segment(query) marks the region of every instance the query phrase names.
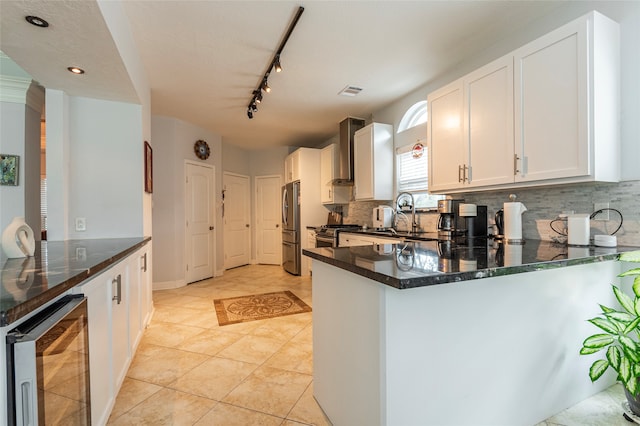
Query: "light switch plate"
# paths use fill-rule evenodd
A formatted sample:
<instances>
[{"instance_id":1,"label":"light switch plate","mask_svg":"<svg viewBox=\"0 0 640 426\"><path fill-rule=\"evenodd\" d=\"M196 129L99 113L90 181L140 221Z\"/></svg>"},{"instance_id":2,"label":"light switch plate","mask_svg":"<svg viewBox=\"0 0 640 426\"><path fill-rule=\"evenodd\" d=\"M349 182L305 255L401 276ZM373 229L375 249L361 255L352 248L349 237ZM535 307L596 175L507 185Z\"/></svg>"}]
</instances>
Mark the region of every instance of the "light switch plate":
<instances>
[{"instance_id":1,"label":"light switch plate","mask_svg":"<svg viewBox=\"0 0 640 426\"><path fill-rule=\"evenodd\" d=\"M82 217L79 217L75 219L75 230L78 231L86 231L86 219Z\"/></svg>"}]
</instances>

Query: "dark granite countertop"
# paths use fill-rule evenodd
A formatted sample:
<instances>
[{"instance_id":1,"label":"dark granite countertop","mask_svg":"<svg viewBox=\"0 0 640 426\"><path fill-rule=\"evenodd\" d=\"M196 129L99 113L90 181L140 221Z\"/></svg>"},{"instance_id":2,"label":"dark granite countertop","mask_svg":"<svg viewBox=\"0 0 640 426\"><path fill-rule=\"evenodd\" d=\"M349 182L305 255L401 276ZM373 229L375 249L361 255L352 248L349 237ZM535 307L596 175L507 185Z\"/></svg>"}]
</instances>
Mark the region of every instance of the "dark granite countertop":
<instances>
[{"instance_id":1,"label":"dark granite countertop","mask_svg":"<svg viewBox=\"0 0 640 426\"><path fill-rule=\"evenodd\" d=\"M640 247L619 246L614 248L592 247L572 247L544 241L529 240L521 245L499 243L489 239L482 238L456 244L446 241L419 241L389 244L335 248L316 248L303 250L303 254L312 258L398 289L405 289L528 272L617 259L619 253L629 251L640 250Z\"/></svg>"},{"instance_id":2,"label":"dark granite countertop","mask_svg":"<svg viewBox=\"0 0 640 426\"><path fill-rule=\"evenodd\" d=\"M8 259L0 249L1 280L0 293L0 326L11 324L85 280L99 273L130 254L150 241L152 237L141 237L137 238L128 238L37 242L35 257Z\"/></svg>"}]
</instances>

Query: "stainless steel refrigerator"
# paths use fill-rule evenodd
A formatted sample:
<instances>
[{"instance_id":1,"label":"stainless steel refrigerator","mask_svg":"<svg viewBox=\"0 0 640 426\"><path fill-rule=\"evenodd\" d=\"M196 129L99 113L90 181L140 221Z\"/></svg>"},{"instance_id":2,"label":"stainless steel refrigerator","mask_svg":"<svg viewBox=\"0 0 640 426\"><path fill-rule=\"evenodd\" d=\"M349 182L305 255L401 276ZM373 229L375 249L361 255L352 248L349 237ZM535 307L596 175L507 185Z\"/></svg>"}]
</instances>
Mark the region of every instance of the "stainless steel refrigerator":
<instances>
[{"instance_id":1,"label":"stainless steel refrigerator","mask_svg":"<svg viewBox=\"0 0 640 426\"><path fill-rule=\"evenodd\" d=\"M300 240L301 236L300 227L300 181L289 183L282 187L282 216L283 268L288 272L294 275L301 275L301 253Z\"/></svg>"}]
</instances>

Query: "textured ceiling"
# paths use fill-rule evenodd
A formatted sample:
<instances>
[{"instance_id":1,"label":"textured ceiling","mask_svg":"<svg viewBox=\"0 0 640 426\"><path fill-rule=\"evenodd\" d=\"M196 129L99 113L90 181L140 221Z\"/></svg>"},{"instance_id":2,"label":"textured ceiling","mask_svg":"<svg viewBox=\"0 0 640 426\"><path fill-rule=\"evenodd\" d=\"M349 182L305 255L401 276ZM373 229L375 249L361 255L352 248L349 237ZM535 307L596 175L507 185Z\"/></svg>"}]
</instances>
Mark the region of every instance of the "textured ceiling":
<instances>
[{"instance_id":1,"label":"textured ceiling","mask_svg":"<svg viewBox=\"0 0 640 426\"><path fill-rule=\"evenodd\" d=\"M455 65L557 7L561 2L535 1L305 1L305 10L282 55L283 73L271 73L269 83L273 91L266 96L253 120L247 118L246 112L252 91L256 88L300 3L289 1L127 1L123 5L151 87L151 113L179 118L221 135L225 142L252 149L284 145L315 146L338 133L338 123L346 116L366 117L444 73ZM0 0L0 48L44 86L65 91L71 95L132 102L140 102L95 0L52 1L40 0L20 1ZM47 29L33 27L24 21L24 15L38 15L52 23ZM347 85L361 86L364 90L356 97L339 96L338 92ZM86 74L79 77L65 71L70 64L86 68Z\"/></svg>"}]
</instances>

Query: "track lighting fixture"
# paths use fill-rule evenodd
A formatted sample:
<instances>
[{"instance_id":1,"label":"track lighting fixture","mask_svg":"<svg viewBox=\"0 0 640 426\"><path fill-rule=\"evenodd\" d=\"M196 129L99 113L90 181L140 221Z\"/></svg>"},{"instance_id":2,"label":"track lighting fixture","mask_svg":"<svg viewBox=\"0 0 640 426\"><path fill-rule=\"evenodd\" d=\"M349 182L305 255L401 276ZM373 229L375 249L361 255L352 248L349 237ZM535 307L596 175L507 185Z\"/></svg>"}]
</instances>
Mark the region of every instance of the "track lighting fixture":
<instances>
[{"instance_id":1,"label":"track lighting fixture","mask_svg":"<svg viewBox=\"0 0 640 426\"><path fill-rule=\"evenodd\" d=\"M268 93L272 90L268 84L268 78L273 69L277 73L281 72L282 70L280 59L281 54L304 9L301 5L289 26L282 40L280 45L259 84L258 88L253 91L251 100L248 106L247 113L248 118L252 119L254 114L257 110L257 104L261 103L263 95L262 96L262 91Z\"/></svg>"},{"instance_id":2,"label":"track lighting fixture","mask_svg":"<svg viewBox=\"0 0 640 426\"><path fill-rule=\"evenodd\" d=\"M276 55L274 62L274 67L276 72L278 73L282 71L282 67L280 61L280 54Z\"/></svg>"}]
</instances>

